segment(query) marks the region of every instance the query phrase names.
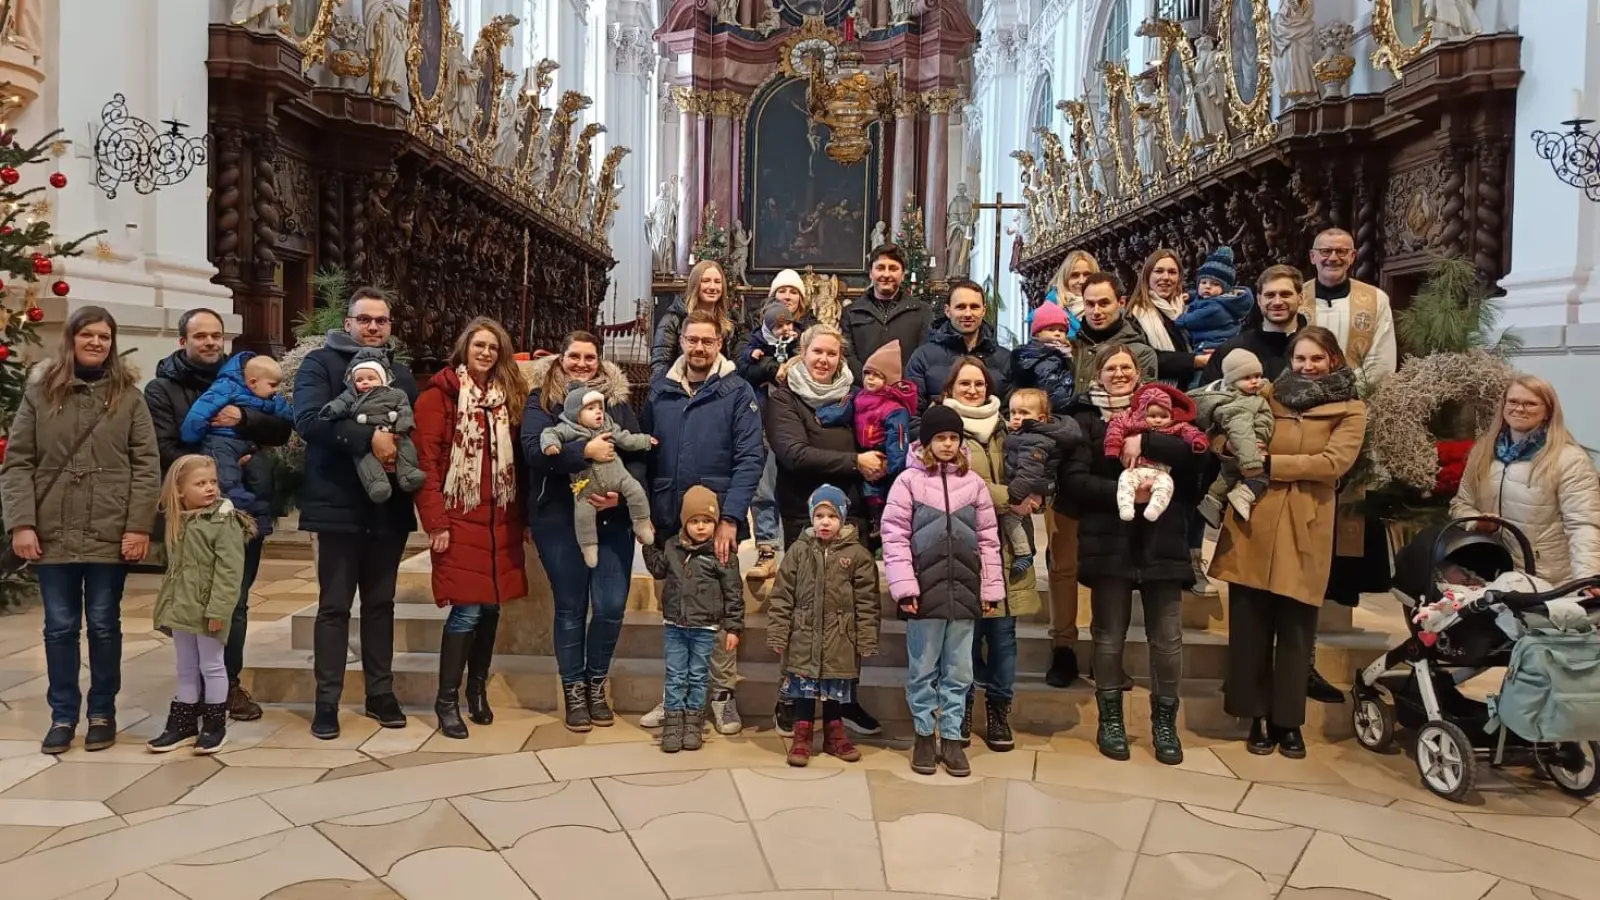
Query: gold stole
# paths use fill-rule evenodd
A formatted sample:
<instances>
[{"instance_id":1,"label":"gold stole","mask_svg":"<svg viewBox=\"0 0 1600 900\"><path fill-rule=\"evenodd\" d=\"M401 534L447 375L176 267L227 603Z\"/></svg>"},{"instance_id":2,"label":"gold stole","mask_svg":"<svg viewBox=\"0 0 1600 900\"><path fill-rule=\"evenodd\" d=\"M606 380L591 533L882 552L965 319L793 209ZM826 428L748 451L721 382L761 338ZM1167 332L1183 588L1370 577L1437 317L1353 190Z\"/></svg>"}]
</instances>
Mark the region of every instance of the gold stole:
<instances>
[{"instance_id":1,"label":"gold stole","mask_svg":"<svg viewBox=\"0 0 1600 900\"><path fill-rule=\"evenodd\" d=\"M1341 344L1350 366L1359 370L1365 358L1373 347L1378 320L1378 292L1374 286L1352 278L1349 297L1350 311L1348 334L1340 336ZM1319 324L1315 292L1316 280L1303 282L1300 310L1312 325Z\"/></svg>"}]
</instances>

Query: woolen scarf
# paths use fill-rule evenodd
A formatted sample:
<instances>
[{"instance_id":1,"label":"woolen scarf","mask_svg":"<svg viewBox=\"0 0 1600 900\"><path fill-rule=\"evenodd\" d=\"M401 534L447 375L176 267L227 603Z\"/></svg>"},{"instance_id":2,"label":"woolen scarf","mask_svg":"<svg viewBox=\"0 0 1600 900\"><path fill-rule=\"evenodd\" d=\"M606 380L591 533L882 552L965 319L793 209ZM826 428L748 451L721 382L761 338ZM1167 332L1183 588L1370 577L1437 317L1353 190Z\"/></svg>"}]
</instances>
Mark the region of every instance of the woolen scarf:
<instances>
[{"instance_id":1,"label":"woolen scarf","mask_svg":"<svg viewBox=\"0 0 1600 900\"><path fill-rule=\"evenodd\" d=\"M942 399L939 404L954 411L961 416L966 436L975 440L982 444L987 444L1000 423L999 413L1000 401L998 397L990 396L983 404L976 406L969 406L949 397Z\"/></svg>"},{"instance_id":2,"label":"woolen scarf","mask_svg":"<svg viewBox=\"0 0 1600 900\"><path fill-rule=\"evenodd\" d=\"M853 376L847 364L842 359L832 381L825 385L817 383L807 368L803 359L797 358L796 362L788 368L786 387L814 410L841 401L849 395L853 385Z\"/></svg>"},{"instance_id":3,"label":"woolen scarf","mask_svg":"<svg viewBox=\"0 0 1600 900\"><path fill-rule=\"evenodd\" d=\"M1091 402L1100 412L1104 421L1109 421L1118 413L1129 408L1137 391L1121 396L1111 396L1101 384L1096 383L1091 386L1087 396Z\"/></svg>"},{"instance_id":4,"label":"woolen scarf","mask_svg":"<svg viewBox=\"0 0 1600 900\"><path fill-rule=\"evenodd\" d=\"M457 401L457 418L448 470L443 491L448 506L467 513L481 504L484 456L488 442L492 440L492 495L495 506L507 507L514 501L516 488L515 453L509 412L504 391L496 381L480 387L469 375L465 364L454 370L460 384ZM486 419L493 434L486 435L482 425Z\"/></svg>"},{"instance_id":5,"label":"woolen scarf","mask_svg":"<svg viewBox=\"0 0 1600 900\"><path fill-rule=\"evenodd\" d=\"M1157 351L1168 352L1176 350L1167 327L1168 321L1174 321L1183 311L1178 302L1164 299L1152 293L1147 295L1148 303L1138 310L1132 310L1145 335L1148 344Z\"/></svg>"},{"instance_id":6,"label":"woolen scarf","mask_svg":"<svg viewBox=\"0 0 1600 900\"><path fill-rule=\"evenodd\" d=\"M1504 465L1510 465L1517 462L1531 460L1545 445L1547 438L1547 430L1545 426L1540 426L1519 440L1514 437L1509 427L1503 427L1497 437L1495 444L1495 458Z\"/></svg>"},{"instance_id":7,"label":"woolen scarf","mask_svg":"<svg viewBox=\"0 0 1600 900\"><path fill-rule=\"evenodd\" d=\"M1321 405L1351 400L1357 398L1357 385L1354 372L1346 365L1320 378L1312 378L1296 373L1291 369L1284 370L1272 384L1273 397L1284 406L1296 412L1303 412Z\"/></svg>"}]
</instances>

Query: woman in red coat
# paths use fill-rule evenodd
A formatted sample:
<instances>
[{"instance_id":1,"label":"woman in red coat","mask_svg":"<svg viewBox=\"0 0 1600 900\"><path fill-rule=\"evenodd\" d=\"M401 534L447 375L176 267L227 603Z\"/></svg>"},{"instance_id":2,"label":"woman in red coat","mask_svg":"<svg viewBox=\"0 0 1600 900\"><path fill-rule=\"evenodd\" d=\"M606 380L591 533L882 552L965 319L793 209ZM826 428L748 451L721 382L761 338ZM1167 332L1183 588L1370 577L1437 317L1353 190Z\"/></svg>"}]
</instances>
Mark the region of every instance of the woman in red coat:
<instances>
[{"instance_id":1,"label":"woman in red coat","mask_svg":"<svg viewBox=\"0 0 1600 900\"><path fill-rule=\"evenodd\" d=\"M438 692L435 708L441 732L449 738L467 738L468 730L460 715L458 696L465 667L468 711L472 721L483 726L493 722L486 691L501 602L527 595L523 548L525 527L519 496L516 441L528 389L512 355L510 337L499 323L481 316L470 322L457 340L448 361L449 367L437 373L415 403L416 428L413 437L426 482L415 497L421 525L430 538L433 595L437 604L451 607L442 638Z\"/></svg>"}]
</instances>

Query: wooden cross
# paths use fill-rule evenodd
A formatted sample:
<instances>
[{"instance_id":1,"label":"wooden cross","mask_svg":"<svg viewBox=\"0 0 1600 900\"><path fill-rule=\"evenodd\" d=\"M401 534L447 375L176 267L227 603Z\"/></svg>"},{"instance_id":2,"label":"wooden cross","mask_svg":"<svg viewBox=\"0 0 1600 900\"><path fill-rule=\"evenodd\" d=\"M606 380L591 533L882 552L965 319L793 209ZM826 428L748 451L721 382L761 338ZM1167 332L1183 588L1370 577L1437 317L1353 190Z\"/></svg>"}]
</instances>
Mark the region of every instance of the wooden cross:
<instances>
[{"instance_id":1,"label":"wooden cross","mask_svg":"<svg viewBox=\"0 0 1600 900\"><path fill-rule=\"evenodd\" d=\"M1003 192L997 191L993 203L974 203L973 208L978 211L991 210L996 211L993 246L994 251L992 284L994 290L999 291L1001 267L1001 253L1003 226L1003 215L1005 210L1019 210L1025 208L1023 203L1008 203L1004 201Z\"/></svg>"}]
</instances>

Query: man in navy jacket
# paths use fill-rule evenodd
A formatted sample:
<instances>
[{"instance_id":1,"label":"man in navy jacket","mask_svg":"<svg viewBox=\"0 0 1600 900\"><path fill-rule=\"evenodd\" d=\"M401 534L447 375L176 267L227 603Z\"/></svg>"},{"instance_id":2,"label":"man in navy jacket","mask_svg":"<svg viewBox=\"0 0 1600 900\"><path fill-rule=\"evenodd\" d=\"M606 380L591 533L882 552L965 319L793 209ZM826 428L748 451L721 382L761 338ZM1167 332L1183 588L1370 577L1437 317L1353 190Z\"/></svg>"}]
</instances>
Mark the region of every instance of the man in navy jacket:
<instances>
[{"instance_id":1,"label":"man in navy jacket","mask_svg":"<svg viewBox=\"0 0 1600 900\"><path fill-rule=\"evenodd\" d=\"M983 288L970 280L961 280L951 285L945 307L945 318L931 330L926 341L913 352L905 367L905 378L917 387L919 406L923 411L942 393L953 365L963 356L972 356L984 361L992 384L992 394L1004 401L1009 391L1011 378L1011 350L1000 346L996 340L995 329L986 320L986 306Z\"/></svg>"}]
</instances>

